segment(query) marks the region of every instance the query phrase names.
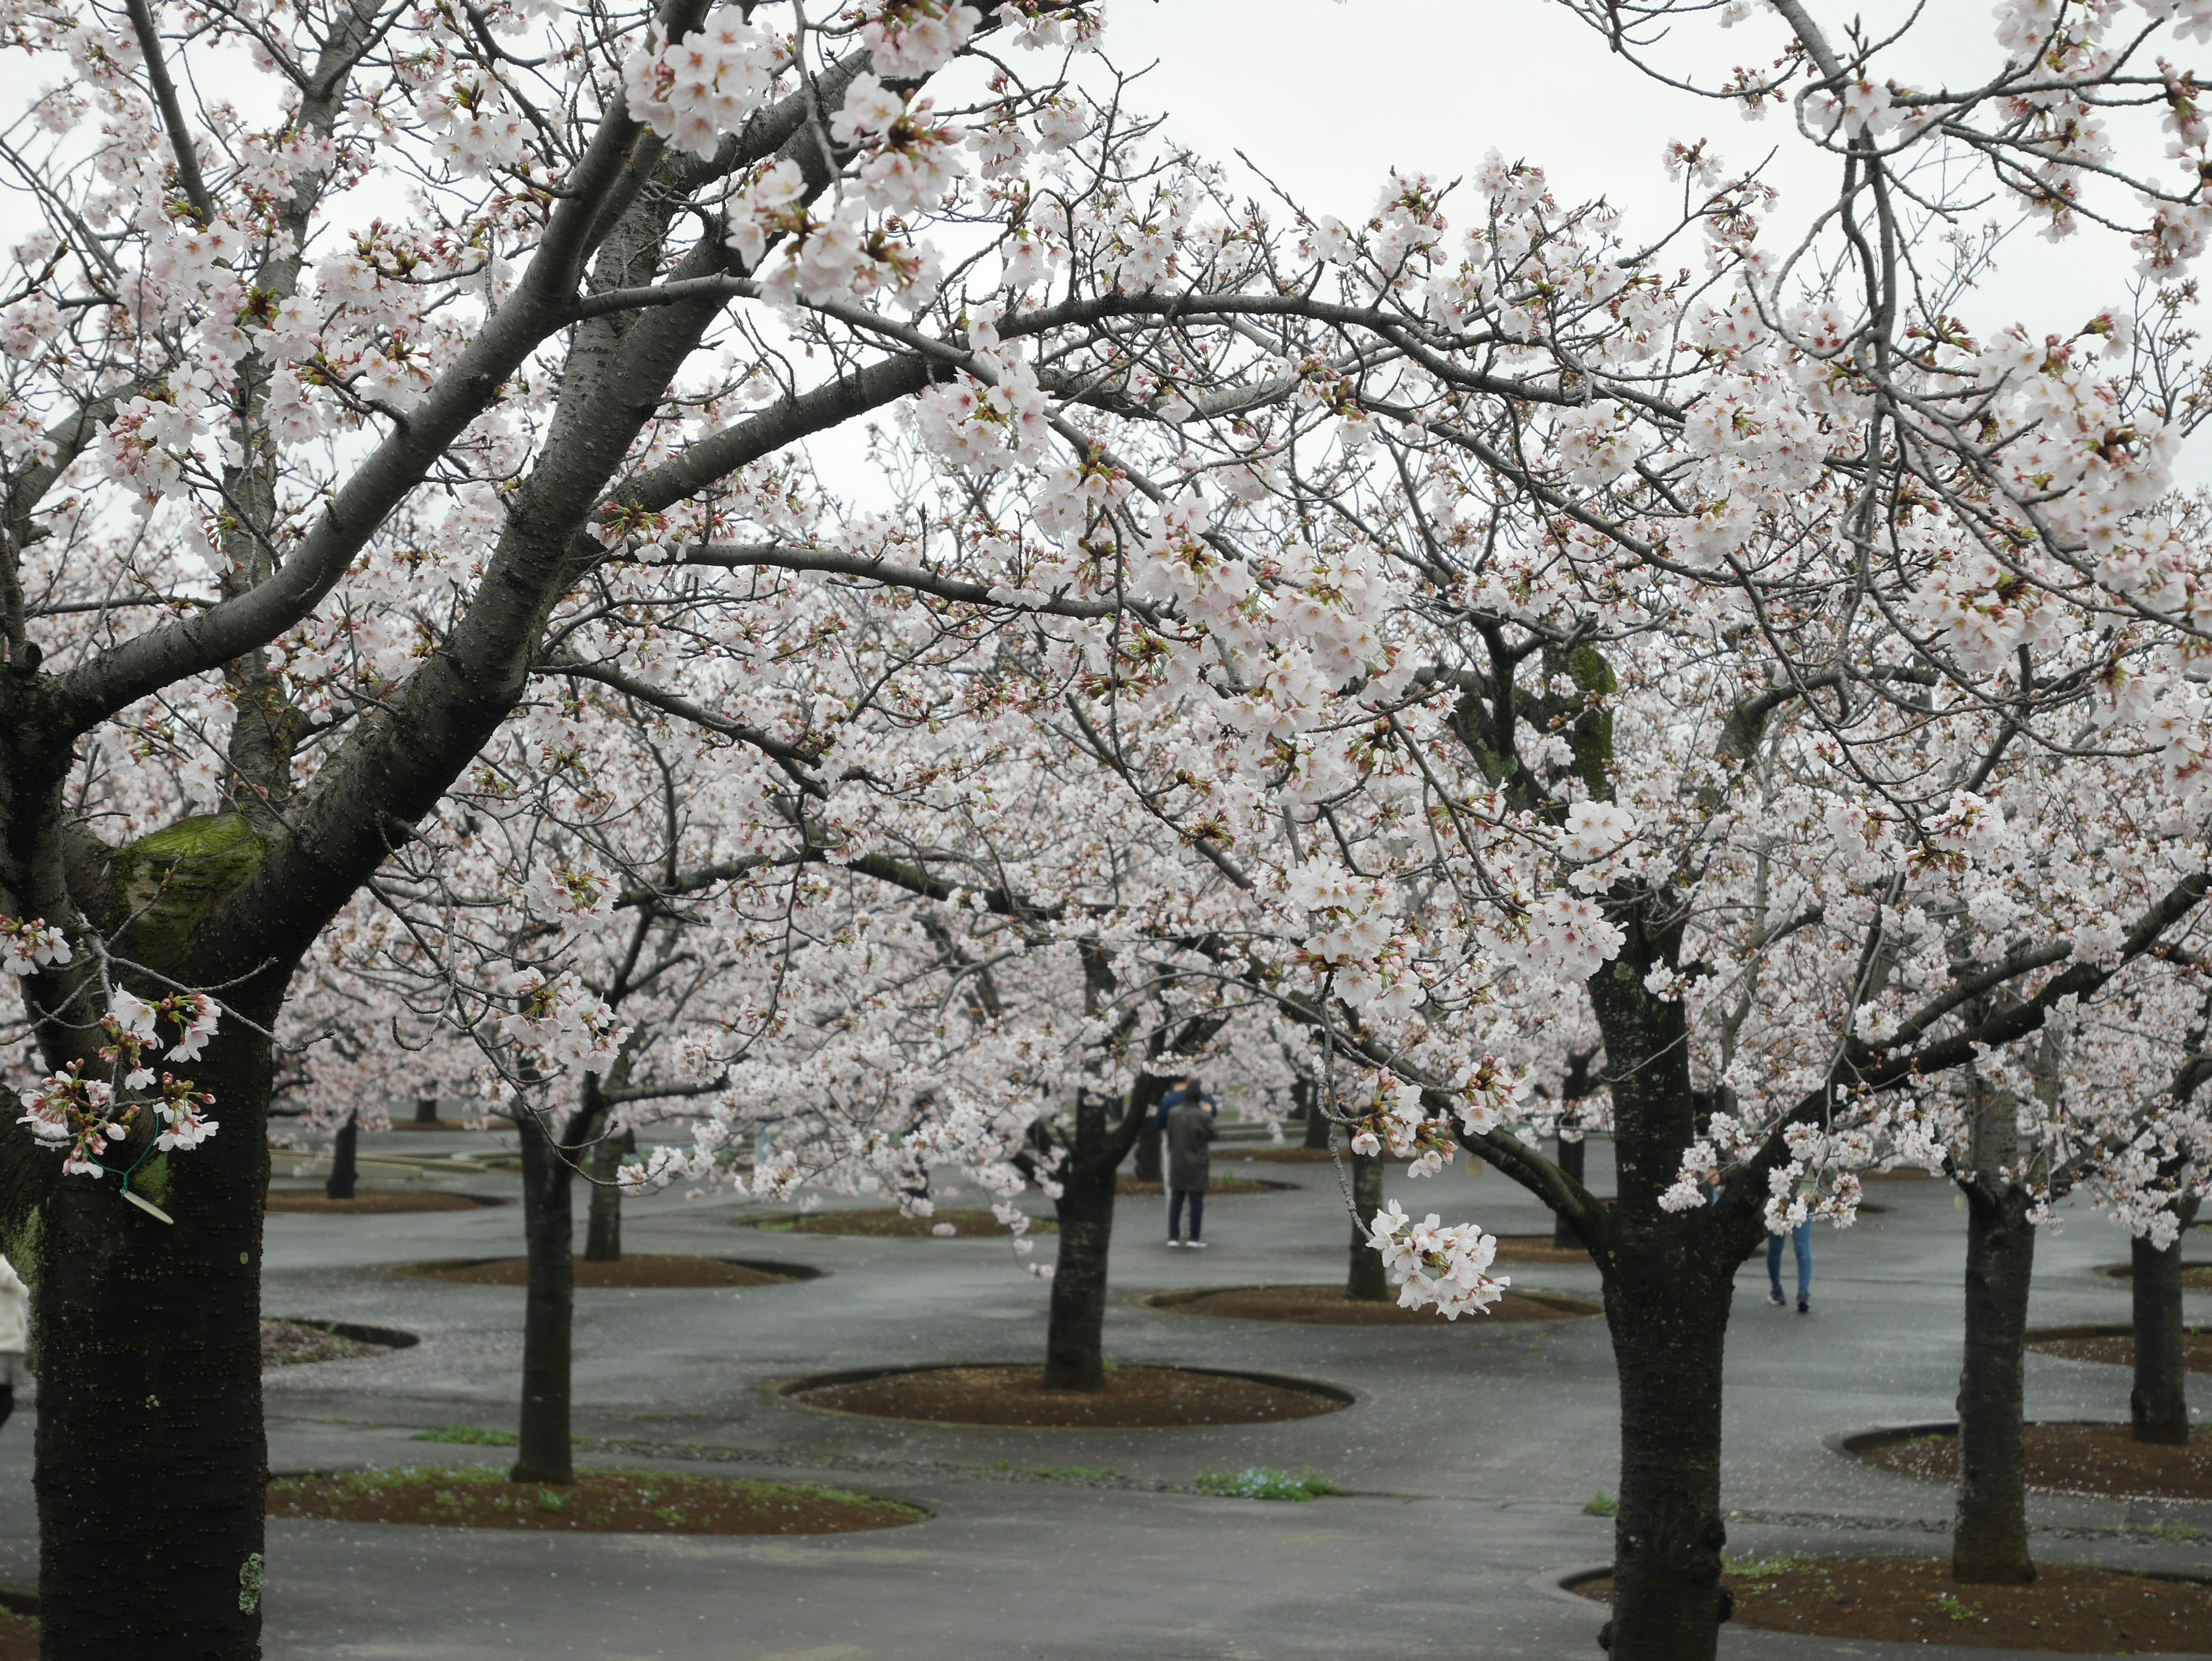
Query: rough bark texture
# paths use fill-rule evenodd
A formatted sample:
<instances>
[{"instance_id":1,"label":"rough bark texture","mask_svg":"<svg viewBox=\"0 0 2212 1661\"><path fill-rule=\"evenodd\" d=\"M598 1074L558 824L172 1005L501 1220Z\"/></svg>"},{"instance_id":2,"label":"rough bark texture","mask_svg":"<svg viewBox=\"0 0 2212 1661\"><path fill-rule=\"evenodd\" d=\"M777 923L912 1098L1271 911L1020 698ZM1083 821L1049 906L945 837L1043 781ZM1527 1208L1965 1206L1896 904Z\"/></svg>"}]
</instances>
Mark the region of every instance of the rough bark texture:
<instances>
[{"instance_id":1,"label":"rough bark texture","mask_svg":"<svg viewBox=\"0 0 2212 1661\"><path fill-rule=\"evenodd\" d=\"M415 1122L419 1124L434 1124L441 1123L439 1110L439 1098L434 1096L418 1098L416 1102Z\"/></svg>"},{"instance_id":2,"label":"rough bark texture","mask_svg":"<svg viewBox=\"0 0 2212 1661\"><path fill-rule=\"evenodd\" d=\"M1632 933L1620 959L1588 983L1607 1054L1614 1104L1618 1201L1609 1250L1595 1254L1605 1275L1605 1301L1622 1393L1620 1508L1616 1517L1613 1619L1608 1629L1614 1661L1711 1661L1728 1603L1720 1582L1725 1531L1719 1493L1724 1342L1741 1223L1715 1209L1668 1214L1657 1200L1673 1180L1695 1121L1682 1007L1652 997L1643 981L1668 942Z\"/></svg>"},{"instance_id":3,"label":"rough bark texture","mask_svg":"<svg viewBox=\"0 0 2212 1661\"><path fill-rule=\"evenodd\" d=\"M574 1293L572 1191L573 1171L535 1114L520 1117L522 1178L527 1285L519 1445L510 1480L565 1485L573 1482L571 1423L571 1341Z\"/></svg>"},{"instance_id":4,"label":"rough bark texture","mask_svg":"<svg viewBox=\"0 0 2212 1661\"><path fill-rule=\"evenodd\" d=\"M1386 1302L1394 1301L1381 1254L1367 1244L1366 1222L1382 1208L1384 1160L1380 1157L1369 1158L1353 1154L1350 1156L1356 1214L1351 1222L1346 1297L1351 1301Z\"/></svg>"},{"instance_id":5,"label":"rough bark texture","mask_svg":"<svg viewBox=\"0 0 2212 1661\"><path fill-rule=\"evenodd\" d=\"M51 1661L145 1661L153 1657L223 1660L258 1655L266 1472L258 1339L261 1226L269 1159L264 1127L271 1079L267 1045L240 1027L228 1027L193 1066L194 1082L219 1096L220 1133L192 1153L149 1159L131 1183L175 1220L167 1226L121 1201L113 1179L60 1181L16 1238L30 1235L33 1308L41 1358L34 1483L40 1517L41 1653Z\"/></svg>"},{"instance_id":6,"label":"rough bark texture","mask_svg":"<svg viewBox=\"0 0 2212 1661\"><path fill-rule=\"evenodd\" d=\"M1141 1126L1150 1123L1168 1081L1146 1074L1138 1078L1119 1123L1109 1127L1107 1098L1085 1092L1076 1107L1073 1145L1060 1170L1061 1194L1054 1202L1060 1242L1050 1297L1044 1388L1095 1391L1105 1384L1103 1336L1116 1174Z\"/></svg>"},{"instance_id":7,"label":"rough bark texture","mask_svg":"<svg viewBox=\"0 0 2212 1661\"><path fill-rule=\"evenodd\" d=\"M358 1129L356 1115L350 1113L334 1137L331 1170L325 1183L325 1196L334 1201L354 1198L357 1178L357 1154Z\"/></svg>"},{"instance_id":8,"label":"rough bark texture","mask_svg":"<svg viewBox=\"0 0 2212 1661\"><path fill-rule=\"evenodd\" d=\"M1135 1154L1133 1173L1139 1181L1164 1182L1163 1159L1163 1136L1158 1126L1149 1117L1139 1128L1134 1139Z\"/></svg>"},{"instance_id":9,"label":"rough bark texture","mask_svg":"<svg viewBox=\"0 0 2212 1661\"><path fill-rule=\"evenodd\" d=\"M2009 1183L1990 1194L1978 1182L1966 1188L1969 1220L1965 1305L1965 1348L1958 1397L1960 1470L1954 1543L1954 1575L1961 1582L2017 1585L2035 1578L2028 1549L2026 1512L2023 1411L2024 1341L2035 1230L2027 1219L2027 1198Z\"/></svg>"},{"instance_id":10,"label":"rough bark texture","mask_svg":"<svg viewBox=\"0 0 2212 1661\"><path fill-rule=\"evenodd\" d=\"M615 1181L624 1154L635 1149L635 1133L627 1133L621 1138L603 1136L593 1149L592 1175L593 1185L591 1192L585 1258L592 1262L615 1262L622 1258L622 1194Z\"/></svg>"},{"instance_id":11,"label":"rough bark texture","mask_svg":"<svg viewBox=\"0 0 2212 1661\"><path fill-rule=\"evenodd\" d=\"M2133 1439L2153 1444L2185 1445L2190 1440L2181 1272L2184 1232L2163 1251L2142 1237L2131 1242L2134 1357L2134 1376L2130 1401Z\"/></svg>"}]
</instances>

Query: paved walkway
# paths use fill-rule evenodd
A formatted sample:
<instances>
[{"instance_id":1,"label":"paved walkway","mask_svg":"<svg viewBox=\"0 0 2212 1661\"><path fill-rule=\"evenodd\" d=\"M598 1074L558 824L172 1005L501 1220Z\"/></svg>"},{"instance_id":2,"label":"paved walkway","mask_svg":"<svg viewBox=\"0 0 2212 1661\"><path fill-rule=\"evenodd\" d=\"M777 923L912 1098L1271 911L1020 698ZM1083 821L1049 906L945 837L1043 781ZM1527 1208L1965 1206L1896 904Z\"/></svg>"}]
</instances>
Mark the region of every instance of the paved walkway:
<instances>
[{"instance_id":1,"label":"paved walkway","mask_svg":"<svg viewBox=\"0 0 2212 1661\"><path fill-rule=\"evenodd\" d=\"M272 1524L267 1652L273 1661L410 1661L512 1655L712 1661L964 1661L976 1654L1067 1661L1302 1661L1369 1652L1396 1658L1595 1657L1598 1611L1540 1584L1550 1573L1607 1558L1612 1526L1581 1507L1616 1484L1615 1383L1603 1323L1367 1330L1212 1320L1135 1306L1132 1294L1169 1287L1340 1279L1347 1228L1328 1166L1229 1167L1299 1185L1293 1192L1209 1202L1207 1254L1167 1250L1156 1200L1121 1203L1107 1343L1116 1359L1248 1367L1331 1381L1358 1397L1349 1411L1278 1426L1160 1431L1013 1431L883 1423L799 1409L772 1396L775 1381L847 1366L1041 1356L1047 1293L997 1241L842 1239L746 1229L748 1207L671 1196L629 1206L626 1244L812 1264L824 1279L740 1293L588 1291L578 1294L576 1392L593 1463L691 1464L757 1475L819 1476L923 1504L933 1520L898 1531L800 1541L515 1534L334 1524ZM1724 1479L1733 1550L1942 1550L1949 1492L1830 1453L1822 1438L1865 1426L1948 1418L1955 1380L1964 1221L1946 1184L1870 1184L1885 1211L1844 1234L1819 1232L1813 1315L1768 1307L1758 1265L1746 1269L1730 1337ZM272 1463L279 1469L499 1457L497 1451L410 1442L414 1430L453 1423L513 1426L523 1293L392 1275L380 1265L520 1250L520 1210L512 1204L466 1212L388 1217L270 1219L268 1311L404 1326L425 1342L388 1357L279 1370L267 1378ZM2169 1520L2212 1531L2212 1509L2051 1499L2033 1505L2044 1558L2212 1572L2212 1547L2148 1536ZM2123 1235L2086 1212L2039 1244L2033 1319L2041 1325L2127 1319L2126 1287L2093 1271L2126 1255ZM1471 1183L1459 1168L1426 1183L1392 1178L1404 1203L1516 1233L1549 1226L1537 1205L1492 1171ZM2039 1417L2125 1417L2125 1370L2029 1356L2029 1409ZM1349 1493L1305 1506L1209 1500L1167 1491L1207 1469L1315 1468ZM0 1579L33 1573L27 1423L0 1432ZM1905 1654L1905 1646L1840 1644L1726 1630L1730 1661ZM404 1132L364 1140L366 1151L447 1159L485 1139ZM1517 1286L1593 1294L1594 1270L1522 1268ZM513 1177L489 1169L419 1179L512 1196ZM1073 1466L1114 1473L1086 1482L1039 1474Z\"/></svg>"}]
</instances>

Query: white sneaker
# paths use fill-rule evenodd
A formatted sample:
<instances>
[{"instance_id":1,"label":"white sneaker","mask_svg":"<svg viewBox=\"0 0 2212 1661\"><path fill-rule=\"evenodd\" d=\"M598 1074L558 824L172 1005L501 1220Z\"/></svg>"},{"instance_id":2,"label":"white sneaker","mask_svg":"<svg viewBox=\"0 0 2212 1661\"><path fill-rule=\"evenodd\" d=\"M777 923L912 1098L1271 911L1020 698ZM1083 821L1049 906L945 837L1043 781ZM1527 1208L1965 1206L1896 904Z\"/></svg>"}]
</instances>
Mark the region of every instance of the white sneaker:
<instances>
[{"instance_id":1,"label":"white sneaker","mask_svg":"<svg viewBox=\"0 0 2212 1661\"><path fill-rule=\"evenodd\" d=\"M1200 1239L1193 1239L1186 1243L1188 1249L1206 1249L1208 1244Z\"/></svg>"},{"instance_id":2,"label":"white sneaker","mask_svg":"<svg viewBox=\"0 0 2212 1661\"><path fill-rule=\"evenodd\" d=\"M1768 1302L1773 1306L1780 1307L1784 1305L1785 1302L1784 1294L1778 1287L1770 1289Z\"/></svg>"},{"instance_id":3,"label":"white sneaker","mask_svg":"<svg viewBox=\"0 0 2212 1661\"><path fill-rule=\"evenodd\" d=\"M1166 1242L1169 1248L1173 1249L1180 1248L1182 1243L1179 1240L1171 1237Z\"/></svg>"}]
</instances>

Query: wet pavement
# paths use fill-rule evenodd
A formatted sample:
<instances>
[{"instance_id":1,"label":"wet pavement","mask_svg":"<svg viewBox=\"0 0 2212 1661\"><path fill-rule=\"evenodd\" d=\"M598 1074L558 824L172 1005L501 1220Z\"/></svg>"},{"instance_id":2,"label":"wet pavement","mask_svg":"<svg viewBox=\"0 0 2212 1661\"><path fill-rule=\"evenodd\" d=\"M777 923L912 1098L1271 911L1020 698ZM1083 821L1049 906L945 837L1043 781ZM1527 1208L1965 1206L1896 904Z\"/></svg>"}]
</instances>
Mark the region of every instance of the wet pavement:
<instances>
[{"instance_id":1,"label":"wet pavement","mask_svg":"<svg viewBox=\"0 0 2212 1661\"><path fill-rule=\"evenodd\" d=\"M1002 1241L837 1238L747 1227L763 1211L720 1196L629 1202L628 1247L805 1264L823 1278L741 1292L591 1290L577 1296L575 1391L588 1462L821 1478L924 1506L932 1519L896 1531L809 1539L574 1536L297 1522L270 1525L266 1653L274 1661L523 1655L728 1661L954 1661L977 1654L1068 1661L1595 1655L1601 1611L1549 1583L1609 1555L1611 1524L1583 1507L1616 1486L1613 1365L1602 1321L1423 1328L1320 1328L1183 1316L1133 1302L1152 1290L1340 1280L1349 1228L1328 1165L1237 1165L1230 1148L1222 1169L1297 1185L1278 1194L1209 1199L1207 1253L1167 1250L1158 1200L1121 1202L1106 1344L1113 1359L1246 1369L1327 1381L1357 1398L1346 1412L1268 1426L1137 1431L1006 1430L878 1421L805 1409L775 1395L780 1382L848 1367L1040 1358L1048 1295ZM1760 1264L1744 1269L1729 1336L1723 1482L1733 1551L1943 1551L1949 1490L1871 1469L1826 1445L1850 1429L1948 1419L1957 1372L1964 1222L1947 1184L1904 1180L1869 1184L1881 1212L1844 1233L1818 1230L1812 1314L1768 1306ZM408 1262L518 1253L521 1212L510 1202L459 1213L270 1219L267 1311L405 1328L423 1342L388 1356L285 1368L266 1377L271 1463L278 1470L501 1458L499 1451L412 1442L416 1430L455 1424L513 1427L523 1293L398 1274ZM2212 1508L2053 1498L2032 1503L2040 1556L2212 1574ZM2033 1320L2041 1326L2127 1320L2127 1287L2095 1271L2126 1257L2125 1236L2094 1212L2039 1242ZM491 1137L403 1131L363 1139L364 1181L515 1196ZM1493 1171L1472 1182L1456 1167L1426 1183L1390 1178L1406 1208L1511 1233L1547 1230L1547 1214ZM2037 1417L2124 1419L2126 1370L2029 1355L2028 1408ZM33 1576L27 1412L0 1434L0 1580ZM1301 1505L1208 1499L1176 1491L1203 1469L1313 1469L1346 1492ZM1724 1630L1723 1656L1739 1659L1904 1654L1905 1648ZM1521 1288L1595 1295L1593 1269L1509 1269ZM2212 1297L2189 1293L2191 1317L2212 1319ZM1605 1186L1605 1148L1593 1146L1591 1181Z\"/></svg>"}]
</instances>

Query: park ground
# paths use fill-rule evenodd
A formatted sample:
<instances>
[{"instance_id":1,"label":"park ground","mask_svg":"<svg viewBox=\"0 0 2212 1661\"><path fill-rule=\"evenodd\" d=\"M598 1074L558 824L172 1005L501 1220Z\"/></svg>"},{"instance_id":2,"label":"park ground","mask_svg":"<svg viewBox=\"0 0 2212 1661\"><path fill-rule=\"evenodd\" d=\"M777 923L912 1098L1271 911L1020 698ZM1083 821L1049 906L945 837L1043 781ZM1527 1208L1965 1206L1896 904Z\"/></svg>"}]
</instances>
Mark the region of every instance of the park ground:
<instances>
[{"instance_id":1,"label":"park ground","mask_svg":"<svg viewBox=\"0 0 2212 1661\"><path fill-rule=\"evenodd\" d=\"M1042 1358L1048 1293L1000 1240L848 1238L754 1229L767 1209L725 1196L664 1196L626 1207L627 1248L785 1262L826 1270L822 1279L743 1291L580 1291L574 1378L581 1462L823 1481L923 1506L930 1520L886 1532L804 1538L578 1535L289 1520L270 1525L266 1653L271 1661L451 1661L512 1655L618 1661L1282 1661L1595 1656L1601 1611L1552 1583L1609 1557L1612 1524L1584 1508L1616 1485L1615 1383L1603 1322L1341 1329L1189 1317L1133 1301L1159 1289L1341 1280L1348 1229L1330 1166L1240 1164L1231 1145L1215 1169L1297 1184L1267 1196L1213 1198L1206 1254L1168 1250L1158 1200L1118 1205L1107 1348L1115 1360L1242 1368L1323 1381L1354 1393L1351 1409L1292 1422L1218 1429L1016 1431L878 1421L805 1409L775 1395L780 1381L865 1366ZM1842 1234L1819 1229L1812 1314L1769 1306L1762 1265L1746 1265L1729 1331L1724 1483L1732 1554L1944 1552L1949 1491L1868 1467L1828 1445L1852 1429L1948 1420L1957 1372L1964 1222L1947 1183L1869 1183L1881 1212ZM270 1218L264 1311L404 1329L422 1342L385 1356L277 1369L265 1381L271 1465L278 1472L502 1457L498 1450L411 1441L424 1428L514 1425L523 1293L394 1274L398 1264L519 1252L521 1210L491 1135L401 1131L363 1138L365 1184L448 1187L510 1203L422 1215ZM2041 1559L2212 1573L2212 1507L2039 1497L2031 1507ZM2092 1210L2039 1241L2032 1319L2040 1326L2126 1321L2127 1287L2096 1271L2126 1256L2125 1236ZM1503 1177L1453 1168L1431 1181L1389 1180L1405 1206L1506 1233L1548 1230L1547 1214ZM2125 1419L2126 1370L2030 1354L2027 1382L2032 1417ZM34 1398L0 1433L0 1582L36 1579L36 1529L28 1479ZM1201 1470L1315 1470L1344 1492L1301 1504L1207 1498L1183 1490ZM1725 1630L1728 1661L1902 1656L1908 1647ZM1516 1287L1595 1295L1595 1271L1579 1266L1511 1269ZM280 1155L279 1180L298 1185L314 1173ZM1593 1147L1593 1185L1609 1186L1603 1146ZM2191 1318L2212 1317L2212 1296L2189 1293Z\"/></svg>"}]
</instances>

